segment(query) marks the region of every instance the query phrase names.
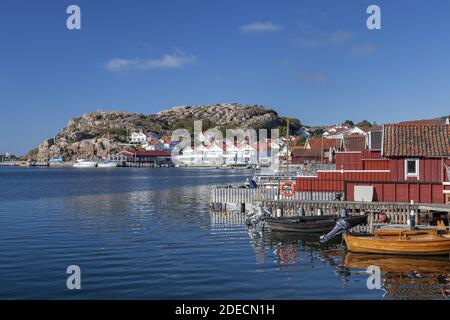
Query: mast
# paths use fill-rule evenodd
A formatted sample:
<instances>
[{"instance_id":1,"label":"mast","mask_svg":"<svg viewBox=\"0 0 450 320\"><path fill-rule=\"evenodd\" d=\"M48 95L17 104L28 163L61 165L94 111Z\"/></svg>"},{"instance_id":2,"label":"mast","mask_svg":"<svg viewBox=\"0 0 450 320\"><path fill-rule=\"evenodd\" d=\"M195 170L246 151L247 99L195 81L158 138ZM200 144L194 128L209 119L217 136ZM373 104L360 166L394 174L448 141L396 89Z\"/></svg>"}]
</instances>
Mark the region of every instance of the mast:
<instances>
[{"instance_id":1,"label":"mast","mask_svg":"<svg viewBox=\"0 0 450 320\"><path fill-rule=\"evenodd\" d=\"M106 160L109 161L110 159L109 160L110 144L110 137L109 132L108 130L107 137L107 145Z\"/></svg>"},{"instance_id":2,"label":"mast","mask_svg":"<svg viewBox=\"0 0 450 320\"><path fill-rule=\"evenodd\" d=\"M285 180L287 180L289 176L289 117L285 117L287 118L287 123L286 140L286 167Z\"/></svg>"}]
</instances>

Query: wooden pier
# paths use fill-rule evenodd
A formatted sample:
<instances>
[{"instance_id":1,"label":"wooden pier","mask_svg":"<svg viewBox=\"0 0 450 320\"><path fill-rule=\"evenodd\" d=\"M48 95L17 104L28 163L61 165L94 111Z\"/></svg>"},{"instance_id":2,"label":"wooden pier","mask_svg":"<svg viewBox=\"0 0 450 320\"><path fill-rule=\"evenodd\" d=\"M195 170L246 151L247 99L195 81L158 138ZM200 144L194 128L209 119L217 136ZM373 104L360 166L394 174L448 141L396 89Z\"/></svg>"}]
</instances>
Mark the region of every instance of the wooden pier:
<instances>
[{"instance_id":1,"label":"wooden pier","mask_svg":"<svg viewBox=\"0 0 450 320\"><path fill-rule=\"evenodd\" d=\"M277 188L268 189L258 188L251 189L235 187L214 187L211 192L210 197L210 203L252 203L256 201L269 200L290 200L301 201L312 200L331 201L335 199L335 192L297 192L291 197L287 197L280 194L279 193Z\"/></svg>"},{"instance_id":2,"label":"wooden pier","mask_svg":"<svg viewBox=\"0 0 450 320\"><path fill-rule=\"evenodd\" d=\"M357 215L365 213L369 213L369 219L368 224L371 225L378 223L382 214L386 215L390 224L406 224L408 220L409 215L412 210L416 213L416 224L426 225L434 221L436 213L440 214L440 217L446 217L450 222L450 205L439 204L441 205L432 204L388 202L367 202L345 201L336 200L334 192L297 192L291 197L280 196L277 189L257 188L252 189L248 188L236 187L230 187L216 187L211 190L210 199L210 205L216 210L226 210L226 203L236 203L241 205L241 213L246 211L253 205L266 207L274 213L278 208L282 210L284 216L294 216L298 215L300 210L304 210L305 215L310 216L322 214L333 215L339 215L342 209L346 209L350 215Z\"/></svg>"},{"instance_id":3,"label":"wooden pier","mask_svg":"<svg viewBox=\"0 0 450 320\"><path fill-rule=\"evenodd\" d=\"M40 162L32 162L28 163L27 161L3 161L5 162L0 162L0 167L48 167L48 163Z\"/></svg>"}]
</instances>

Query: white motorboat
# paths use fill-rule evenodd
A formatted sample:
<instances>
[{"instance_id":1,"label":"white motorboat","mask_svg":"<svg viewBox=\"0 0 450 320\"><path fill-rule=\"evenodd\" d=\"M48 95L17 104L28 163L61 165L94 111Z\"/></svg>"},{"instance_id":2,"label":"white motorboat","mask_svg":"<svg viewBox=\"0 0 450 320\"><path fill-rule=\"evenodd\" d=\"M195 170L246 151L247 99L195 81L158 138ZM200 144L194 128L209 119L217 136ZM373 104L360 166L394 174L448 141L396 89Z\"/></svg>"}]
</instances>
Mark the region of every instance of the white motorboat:
<instances>
[{"instance_id":1,"label":"white motorboat","mask_svg":"<svg viewBox=\"0 0 450 320\"><path fill-rule=\"evenodd\" d=\"M98 168L113 168L118 166L118 162L117 161L105 160L103 161L98 162Z\"/></svg>"},{"instance_id":2,"label":"white motorboat","mask_svg":"<svg viewBox=\"0 0 450 320\"><path fill-rule=\"evenodd\" d=\"M93 168L97 167L97 163L98 162L89 160L81 159L77 159L75 164L72 166L75 168Z\"/></svg>"}]
</instances>

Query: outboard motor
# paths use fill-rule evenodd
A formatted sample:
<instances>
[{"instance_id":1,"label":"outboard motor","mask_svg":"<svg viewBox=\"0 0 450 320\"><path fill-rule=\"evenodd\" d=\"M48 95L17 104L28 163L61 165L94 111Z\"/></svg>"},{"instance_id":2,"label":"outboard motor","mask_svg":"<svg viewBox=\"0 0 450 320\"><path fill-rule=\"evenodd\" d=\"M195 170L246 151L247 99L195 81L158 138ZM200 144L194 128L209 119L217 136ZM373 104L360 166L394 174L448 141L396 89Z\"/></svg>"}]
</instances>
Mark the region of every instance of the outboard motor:
<instances>
[{"instance_id":1,"label":"outboard motor","mask_svg":"<svg viewBox=\"0 0 450 320\"><path fill-rule=\"evenodd\" d=\"M320 243L323 244L329 241L335 237L343 233L349 229L351 228L351 226L347 220L344 219L347 217L347 211L344 207L341 211L339 220L337 220L335 227L327 234L321 236L320 239Z\"/></svg>"},{"instance_id":2,"label":"outboard motor","mask_svg":"<svg viewBox=\"0 0 450 320\"><path fill-rule=\"evenodd\" d=\"M260 224L260 222L264 220L265 218L270 216L271 215L270 212L267 208L263 207L258 207L257 211L251 215L246 219L246 225L249 226L256 226Z\"/></svg>"}]
</instances>

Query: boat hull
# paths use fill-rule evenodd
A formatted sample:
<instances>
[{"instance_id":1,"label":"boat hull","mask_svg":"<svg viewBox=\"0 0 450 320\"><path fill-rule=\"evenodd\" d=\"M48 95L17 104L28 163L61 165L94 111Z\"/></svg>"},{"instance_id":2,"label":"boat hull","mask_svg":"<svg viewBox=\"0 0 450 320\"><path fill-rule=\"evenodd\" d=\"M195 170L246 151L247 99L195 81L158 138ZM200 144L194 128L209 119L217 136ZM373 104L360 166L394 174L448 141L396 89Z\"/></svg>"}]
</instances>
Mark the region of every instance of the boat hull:
<instances>
[{"instance_id":1,"label":"boat hull","mask_svg":"<svg viewBox=\"0 0 450 320\"><path fill-rule=\"evenodd\" d=\"M73 167L76 168L93 168L97 167L97 162L77 162L79 163L75 163Z\"/></svg>"},{"instance_id":2,"label":"boat hull","mask_svg":"<svg viewBox=\"0 0 450 320\"><path fill-rule=\"evenodd\" d=\"M98 168L114 168L118 166L118 163L116 162L99 162L98 164Z\"/></svg>"},{"instance_id":3,"label":"boat hull","mask_svg":"<svg viewBox=\"0 0 450 320\"><path fill-rule=\"evenodd\" d=\"M338 216L308 216L306 217L294 217L274 218L270 218L266 219L266 223L271 231L278 232L307 233L307 234L320 233L327 233L331 231L335 226L336 222L339 218ZM345 218L350 223L351 227L353 227L367 221L367 216L354 216L354 217Z\"/></svg>"},{"instance_id":4,"label":"boat hull","mask_svg":"<svg viewBox=\"0 0 450 320\"><path fill-rule=\"evenodd\" d=\"M355 235L345 234L344 237L347 247L350 252L361 253L389 254L406 255L448 255L450 252L450 237L444 236L431 236L414 239L397 237L380 237L378 238L371 235Z\"/></svg>"}]
</instances>

